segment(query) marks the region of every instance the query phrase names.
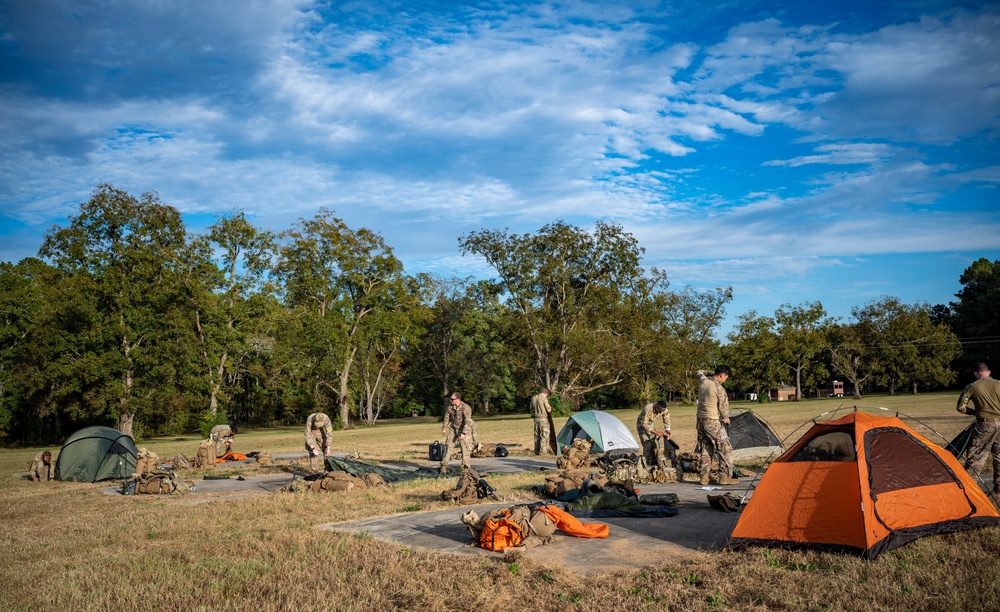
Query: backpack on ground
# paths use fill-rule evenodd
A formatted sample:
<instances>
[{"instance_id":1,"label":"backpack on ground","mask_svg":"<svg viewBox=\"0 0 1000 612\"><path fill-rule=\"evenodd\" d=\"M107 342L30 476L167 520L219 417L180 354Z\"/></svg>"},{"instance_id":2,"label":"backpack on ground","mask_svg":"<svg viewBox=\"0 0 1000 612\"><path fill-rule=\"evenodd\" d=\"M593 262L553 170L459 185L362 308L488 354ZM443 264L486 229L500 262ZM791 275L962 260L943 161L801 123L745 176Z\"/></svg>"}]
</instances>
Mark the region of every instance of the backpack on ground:
<instances>
[{"instance_id":1,"label":"backpack on ground","mask_svg":"<svg viewBox=\"0 0 1000 612\"><path fill-rule=\"evenodd\" d=\"M210 440L204 440L199 446L196 458L196 467L200 469L214 468L216 464L215 444Z\"/></svg>"}]
</instances>

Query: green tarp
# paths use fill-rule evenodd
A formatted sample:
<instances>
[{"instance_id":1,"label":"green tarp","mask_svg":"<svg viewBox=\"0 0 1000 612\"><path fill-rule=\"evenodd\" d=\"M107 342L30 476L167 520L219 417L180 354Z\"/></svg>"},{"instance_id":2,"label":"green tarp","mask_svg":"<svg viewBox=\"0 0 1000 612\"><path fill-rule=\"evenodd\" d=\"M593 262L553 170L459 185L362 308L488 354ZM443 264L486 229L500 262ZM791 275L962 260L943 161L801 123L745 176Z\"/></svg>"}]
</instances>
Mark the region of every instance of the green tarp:
<instances>
[{"instance_id":1,"label":"green tarp","mask_svg":"<svg viewBox=\"0 0 1000 612\"><path fill-rule=\"evenodd\" d=\"M65 481L94 482L105 480L129 478L135 471L137 463L137 450L132 438L113 428L101 426L91 426L77 431L64 442L57 459L55 471L55 479Z\"/></svg>"},{"instance_id":2,"label":"green tarp","mask_svg":"<svg viewBox=\"0 0 1000 612\"><path fill-rule=\"evenodd\" d=\"M437 468L427 468L414 471L375 465L346 458L340 458L329 456L325 458L326 471L343 471L355 477L360 477L364 474L373 473L378 474L387 483L407 481L422 478L437 478L441 477L454 478L455 474L440 474Z\"/></svg>"}]
</instances>

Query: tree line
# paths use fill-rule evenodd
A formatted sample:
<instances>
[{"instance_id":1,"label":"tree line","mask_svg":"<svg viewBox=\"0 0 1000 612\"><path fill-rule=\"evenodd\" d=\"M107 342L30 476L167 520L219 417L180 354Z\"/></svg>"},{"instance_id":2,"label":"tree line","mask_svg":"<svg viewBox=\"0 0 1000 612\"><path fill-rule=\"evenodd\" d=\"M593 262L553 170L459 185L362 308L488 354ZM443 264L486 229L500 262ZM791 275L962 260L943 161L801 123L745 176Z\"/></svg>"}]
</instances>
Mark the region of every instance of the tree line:
<instances>
[{"instance_id":1,"label":"tree line","mask_svg":"<svg viewBox=\"0 0 1000 612\"><path fill-rule=\"evenodd\" d=\"M1000 263L980 259L962 275L963 289L951 305L904 304L888 296L856 308L847 323L827 317L820 302L782 306L771 316L746 313L724 343L716 335L733 293L729 286L706 291L670 288L665 271L642 267L643 248L619 224L600 222L588 230L558 220L526 235L486 228L458 238L462 255L484 259L496 274L490 281L408 273L378 232L352 227L326 209L278 234L256 227L238 210L221 217L202 234L188 233L178 211L151 193L136 196L102 183L66 225L50 228L36 257L0 265L0 439L8 443L55 442L84 424L107 424L136 437L205 430L222 421L246 426L300 423L309 412L325 411L343 428L388 417L441 414L447 395L458 389L479 414L526 411L529 395L549 387L560 410L621 407L661 397L690 402L695 397L694 370L725 361L733 366L732 392L759 392L792 383L799 399L820 391L834 375L850 380L857 393L876 387L911 392L954 384L961 359L988 359L996 347ZM964 338L978 339L963 353Z\"/></svg>"}]
</instances>

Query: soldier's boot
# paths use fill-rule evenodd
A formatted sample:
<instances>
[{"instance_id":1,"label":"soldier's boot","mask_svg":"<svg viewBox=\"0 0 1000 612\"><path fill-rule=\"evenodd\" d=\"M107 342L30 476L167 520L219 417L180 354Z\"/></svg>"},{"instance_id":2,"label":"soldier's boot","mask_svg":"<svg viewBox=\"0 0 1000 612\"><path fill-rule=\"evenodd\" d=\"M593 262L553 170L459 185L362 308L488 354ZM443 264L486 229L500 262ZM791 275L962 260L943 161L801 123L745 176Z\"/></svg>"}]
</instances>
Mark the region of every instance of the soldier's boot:
<instances>
[{"instance_id":1,"label":"soldier's boot","mask_svg":"<svg viewBox=\"0 0 1000 612\"><path fill-rule=\"evenodd\" d=\"M718 479L718 485L732 485L739 484L740 480L737 478L733 478L725 476L720 476Z\"/></svg>"},{"instance_id":2,"label":"soldier's boot","mask_svg":"<svg viewBox=\"0 0 1000 612\"><path fill-rule=\"evenodd\" d=\"M700 479L700 485L704 486L710 484L710 474L708 473L702 473Z\"/></svg>"}]
</instances>

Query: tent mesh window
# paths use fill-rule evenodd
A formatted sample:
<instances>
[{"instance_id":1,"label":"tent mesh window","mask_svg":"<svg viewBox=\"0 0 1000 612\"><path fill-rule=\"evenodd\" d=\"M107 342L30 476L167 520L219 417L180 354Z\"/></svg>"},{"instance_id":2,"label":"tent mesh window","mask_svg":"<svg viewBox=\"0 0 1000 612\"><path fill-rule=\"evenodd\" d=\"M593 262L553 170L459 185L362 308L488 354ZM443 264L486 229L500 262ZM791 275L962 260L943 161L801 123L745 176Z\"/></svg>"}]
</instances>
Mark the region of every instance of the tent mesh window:
<instances>
[{"instance_id":1,"label":"tent mesh window","mask_svg":"<svg viewBox=\"0 0 1000 612\"><path fill-rule=\"evenodd\" d=\"M865 433L865 447L868 460L869 478L873 492L881 493L921 486L956 482L956 477L942 461L931 451L910 436L901 431L892 429L877 429Z\"/></svg>"},{"instance_id":2,"label":"tent mesh window","mask_svg":"<svg viewBox=\"0 0 1000 612\"><path fill-rule=\"evenodd\" d=\"M834 430L816 436L803 446L789 461L827 461L850 462L856 461L855 441L851 430Z\"/></svg>"}]
</instances>

